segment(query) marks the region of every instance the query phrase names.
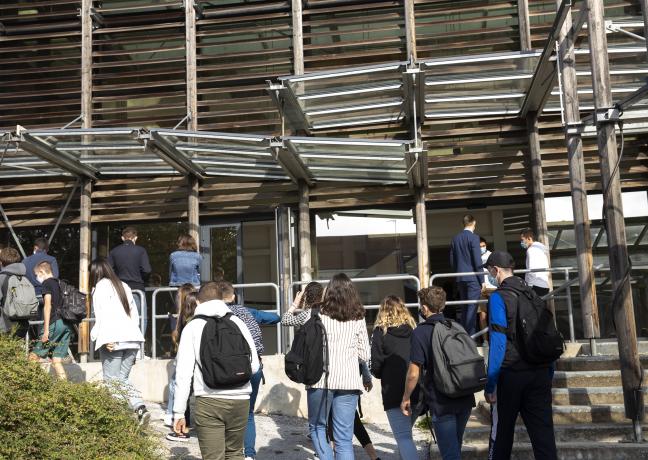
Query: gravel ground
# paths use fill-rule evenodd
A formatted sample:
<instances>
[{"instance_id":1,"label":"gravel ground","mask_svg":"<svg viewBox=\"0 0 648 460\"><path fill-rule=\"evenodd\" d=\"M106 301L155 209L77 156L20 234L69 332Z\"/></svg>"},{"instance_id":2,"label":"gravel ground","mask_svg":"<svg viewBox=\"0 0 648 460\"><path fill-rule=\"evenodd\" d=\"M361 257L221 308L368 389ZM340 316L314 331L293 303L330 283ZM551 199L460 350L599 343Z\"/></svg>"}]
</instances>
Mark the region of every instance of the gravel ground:
<instances>
[{"instance_id":1,"label":"gravel ground","mask_svg":"<svg viewBox=\"0 0 648 460\"><path fill-rule=\"evenodd\" d=\"M256 414L256 428L257 434L256 447L258 460L308 460L316 458L307 435L307 423L303 418L285 416ZM151 426L155 431L160 433L160 440L168 450L168 458L175 460L192 460L201 458L197 440L195 436L187 442L174 442L166 440L164 436L171 430L163 425L162 420L164 409L159 403L146 403L152 415ZM391 432L387 424L365 424L366 427L381 460L398 460L399 456L395 450L396 446ZM415 428L415 436L421 459L427 458L429 433ZM361 446L354 440L355 455L358 460L368 459Z\"/></svg>"}]
</instances>

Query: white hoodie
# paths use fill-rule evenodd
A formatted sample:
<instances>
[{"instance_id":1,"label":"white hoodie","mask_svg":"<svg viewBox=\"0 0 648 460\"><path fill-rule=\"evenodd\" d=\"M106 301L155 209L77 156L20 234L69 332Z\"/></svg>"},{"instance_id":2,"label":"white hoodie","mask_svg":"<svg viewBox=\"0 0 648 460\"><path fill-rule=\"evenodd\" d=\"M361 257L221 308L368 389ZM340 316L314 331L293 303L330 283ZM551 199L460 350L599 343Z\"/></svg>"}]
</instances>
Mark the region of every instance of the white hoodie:
<instances>
[{"instance_id":1,"label":"white hoodie","mask_svg":"<svg viewBox=\"0 0 648 460\"><path fill-rule=\"evenodd\" d=\"M200 362L200 346L202 334L206 321L202 319L193 319L182 330L177 356L175 384L176 382L173 411L175 419L183 418L190 393L191 380L193 376L193 389L196 397L201 396L228 399L249 399L251 391L251 382L247 383L238 388L217 390L207 387L204 383L200 368L195 364ZM195 311L195 315L222 317L231 312L224 302L217 300L212 300L198 305ZM242 320L232 314L231 320L239 327L249 346L252 358L251 366L253 374L257 372L260 366L258 357L252 337L247 327Z\"/></svg>"},{"instance_id":2,"label":"white hoodie","mask_svg":"<svg viewBox=\"0 0 648 460\"><path fill-rule=\"evenodd\" d=\"M548 252L547 248L542 243L535 241L527 248L526 255L526 269L534 269L549 268L549 261L547 256ZM525 275L525 281L530 286L536 286L540 288L549 288L549 272L530 272Z\"/></svg>"}]
</instances>

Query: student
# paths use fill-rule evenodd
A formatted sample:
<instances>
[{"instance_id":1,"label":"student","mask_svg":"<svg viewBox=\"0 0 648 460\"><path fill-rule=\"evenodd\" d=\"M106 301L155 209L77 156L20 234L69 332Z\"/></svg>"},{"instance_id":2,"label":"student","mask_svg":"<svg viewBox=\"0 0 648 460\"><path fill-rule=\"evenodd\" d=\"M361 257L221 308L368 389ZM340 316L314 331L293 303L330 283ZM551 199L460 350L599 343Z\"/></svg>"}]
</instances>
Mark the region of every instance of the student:
<instances>
[{"instance_id":1,"label":"student","mask_svg":"<svg viewBox=\"0 0 648 460\"><path fill-rule=\"evenodd\" d=\"M441 287L433 286L419 290L417 294L421 305L419 313L426 321L418 325L412 334L410 359L401 406L402 411L406 416L411 416L413 407L411 396L418 383L421 370L425 371L423 385L426 402L432 414L432 423L442 460L459 460L461 456L461 449L464 431L472 409L475 405L474 395L452 398L444 395L435 388L433 377L433 362L431 340L435 322L446 320L443 314L446 298L445 292Z\"/></svg>"},{"instance_id":2,"label":"student","mask_svg":"<svg viewBox=\"0 0 648 460\"><path fill-rule=\"evenodd\" d=\"M450 249L450 264L453 272L461 273L464 272L481 272L483 265L481 261L479 237L475 234L476 220L472 215L468 214L463 217L464 230L453 238ZM457 277L457 284L460 300L479 300L481 295L481 280L479 275L465 275ZM471 335L476 332L476 317L477 305L476 303L462 305L461 323L465 330Z\"/></svg>"},{"instance_id":3,"label":"student","mask_svg":"<svg viewBox=\"0 0 648 460\"><path fill-rule=\"evenodd\" d=\"M263 367L261 361L261 356L264 351L263 339L261 330L258 324L274 324L278 323L280 319L278 315L244 307L235 303L236 296L234 287L231 283L224 281L217 282L218 288L222 294L221 298L232 312L245 323L253 339L259 359L259 370L252 375L251 382L252 387L251 391L248 418L244 441L244 450L245 460L253 460L256 456L255 441L256 443L256 429L254 415L254 408L260 384L263 379Z\"/></svg>"},{"instance_id":4,"label":"student","mask_svg":"<svg viewBox=\"0 0 648 460\"><path fill-rule=\"evenodd\" d=\"M412 432L413 417L404 415L399 408L405 388L405 382L410 354L410 342L416 323L402 300L395 296L386 296L381 303L376 320L371 342L371 370L373 375L381 380L383 406L396 441L401 459L407 460L418 458ZM415 389L411 398L414 408L418 399L418 389Z\"/></svg>"},{"instance_id":5,"label":"student","mask_svg":"<svg viewBox=\"0 0 648 460\"><path fill-rule=\"evenodd\" d=\"M310 282L301 290L296 294L295 298L290 307L283 315L281 319L281 324L284 326L302 326L307 322L311 314L311 308L322 301L324 290L323 286L317 282Z\"/></svg>"},{"instance_id":6,"label":"student","mask_svg":"<svg viewBox=\"0 0 648 460\"><path fill-rule=\"evenodd\" d=\"M545 269L549 268L549 260L548 255L549 251L545 245L537 241L533 229L527 228L520 233L520 244L522 248L526 250L526 269ZM530 272L525 275L525 282L535 291L537 295L541 297L549 293L549 272Z\"/></svg>"},{"instance_id":7,"label":"student","mask_svg":"<svg viewBox=\"0 0 648 460\"><path fill-rule=\"evenodd\" d=\"M334 276L328 285L321 305L320 316L325 329L328 346L329 372L324 374L319 382L307 389L307 399L310 437L320 460L333 460L334 454L327 440L326 427L329 415L333 411L332 421L335 444L335 459L340 460L354 459L352 437L355 413L359 396L363 389L363 381L358 369L358 361L368 361L370 353L365 321L365 311L356 288L345 274L341 273Z\"/></svg>"},{"instance_id":8,"label":"student","mask_svg":"<svg viewBox=\"0 0 648 460\"><path fill-rule=\"evenodd\" d=\"M34 240L33 251L32 255L28 256L23 260L23 264L25 265L27 278L28 278L34 287L37 297L42 297L42 291L41 285L34 273L34 270L37 265L44 261L48 262L50 264L53 278L58 279L59 277L59 270L57 262L55 258L48 254L49 246L49 241L45 238L38 238Z\"/></svg>"},{"instance_id":9,"label":"student","mask_svg":"<svg viewBox=\"0 0 648 460\"><path fill-rule=\"evenodd\" d=\"M31 360L46 359L51 353L52 359L52 366L58 378L66 380L66 374L62 362L68 355L68 349L73 327L59 316L59 310L62 304L62 296L58 281L53 274L53 269L49 262L43 261L34 268L35 276L40 284L43 297L43 308L42 315L44 323L41 329L39 340L35 344L34 348L30 356Z\"/></svg>"},{"instance_id":10,"label":"student","mask_svg":"<svg viewBox=\"0 0 648 460\"><path fill-rule=\"evenodd\" d=\"M193 284L185 283L178 289L176 298L177 308L176 312L177 316L175 318L170 315L173 330L171 336L174 345L177 350L182 330L193 316L197 305L196 300L197 292ZM174 370L169 382L169 387L167 408L163 420L165 426L173 427L173 408L175 388L175 360L174 363ZM182 441L189 440L185 434L179 435L173 432L167 435L167 439L175 441L177 440Z\"/></svg>"},{"instance_id":11,"label":"student","mask_svg":"<svg viewBox=\"0 0 648 460\"><path fill-rule=\"evenodd\" d=\"M200 286L200 268L202 263L203 257L198 251L197 243L193 237L189 235L180 235L177 241L177 250L171 253L169 257L169 265L170 269L169 286L179 286L185 283L190 283L195 286Z\"/></svg>"},{"instance_id":12,"label":"student","mask_svg":"<svg viewBox=\"0 0 648 460\"><path fill-rule=\"evenodd\" d=\"M480 300L487 300L490 293L496 289L494 282L495 281L488 273L487 268L483 268L485 275L482 284L482 295ZM479 331L487 327L488 323L488 311L486 303L480 303L478 306ZM482 263L485 264L491 253L487 248L486 240L482 237L480 237L480 250ZM487 342L487 334L482 336L484 341Z\"/></svg>"},{"instance_id":13,"label":"student","mask_svg":"<svg viewBox=\"0 0 648 460\"><path fill-rule=\"evenodd\" d=\"M131 290L139 290L143 291L145 287L145 281L149 276L152 270L150 264L147 252L143 247L135 245L139 235L136 229L131 226L123 228L121 238L123 243L117 246L110 251L107 261L120 280L127 284ZM141 299L139 295L133 296L137 307L138 313L144 317L143 333L147 329L146 312L142 311Z\"/></svg>"},{"instance_id":14,"label":"student","mask_svg":"<svg viewBox=\"0 0 648 460\"><path fill-rule=\"evenodd\" d=\"M26 336L29 325L28 321L12 321L6 316L2 307L5 301L6 292L4 288L4 284L9 276L13 275L20 276L26 276L26 268L24 264L20 262L21 258L17 250L10 247L0 249L0 333L7 333L11 331L14 326L18 326L15 333L17 337L22 338Z\"/></svg>"},{"instance_id":15,"label":"student","mask_svg":"<svg viewBox=\"0 0 648 460\"><path fill-rule=\"evenodd\" d=\"M211 389L204 384L199 353L202 333L207 320L194 318L183 329L177 356L176 377L176 388L174 406L174 431L179 434L185 431L186 425L184 415L193 379L193 389L196 397L195 408L195 422L201 453L205 460L226 458L231 459L242 458L245 430L249 412L249 400L252 387L250 381L238 387L227 389ZM200 315L222 317L232 312L220 298L223 298L222 286L214 282L201 284L197 299L198 304L194 316ZM231 319L239 329L247 342L251 356L251 370L253 374L259 371L259 362L252 336L243 321L232 314Z\"/></svg>"},{"instance_id":16,"label":"student","mask_svg":"<svg viewBox=\"0 0 648 460\"><path fill-rule=\"evenodd\" d=\"M144 339L139 326L139 316L131 290L128 285L124 283L119 279L105 259L96 259L91 264L90 270L92 293L92 305L95 317L95 323L90 332L91 338L95 343L95 349L99 350L104 382L110 383L109 387L116 397L124 397L125 390L129 405L136 415L141 426L147 425L150 419L150 415L139 393L129 381L130 371L135 363L137 354Z\"/></svg>"},{"instance_id":17,"label":"student","mask_svg":"<svg viewBox=\"0 0 648 460\"><path fill-rule=\"evenodd\" d=\"M552 412L552 382L553 368L549 365L533 365L524 360L513 337L507 333L510 324L514 324L517 309L518 293L530 289L521 279L513 275L514 261L510 254L506 252L496 251L488 258L487 265L489 272L497 281L500 288L491 295L489 301L489 314L490 342L488 365L488 380L484 391L486 400L491 404L492 422L489 451L489 459L510 459L513 442L516 420L521 415L530 438L535 458L546 460L558 459L555 441Z\"/></svg>"}]
</instances>

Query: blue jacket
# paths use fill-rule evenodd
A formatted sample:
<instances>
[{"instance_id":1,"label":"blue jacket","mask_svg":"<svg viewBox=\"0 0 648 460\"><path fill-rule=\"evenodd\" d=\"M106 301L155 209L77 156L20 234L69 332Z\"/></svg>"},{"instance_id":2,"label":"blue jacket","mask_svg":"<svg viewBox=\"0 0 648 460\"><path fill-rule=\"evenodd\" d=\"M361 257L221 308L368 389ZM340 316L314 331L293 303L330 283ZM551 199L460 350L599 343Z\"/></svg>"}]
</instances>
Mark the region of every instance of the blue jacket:
<instances>
[{"instance_id":1,"label":"blue jacket","mask_svg":"<svg viewBox=\"0 0 648 460\"><path fill-rule=\"evenodd\" d=\"M145 285L144 283L148 278L152 270L150 264L147 252L144 248L135 244L131 240L126 240L121 244L113 248L110 252L107 260L119 278L132 289L139 290L144 290Z\"/></svg>"},{"instance_id":2,"label":"blue jacket","mask_svg":"<svg viewBox=\"0 0 648 460\"><path fill-rule=\"evenodd\" d=\"M480 241L479 236L468 230L465 229L452 239L450 250L450 264L453 272L481 272L483 267L480 250ZM470 282L475 282L480 285L483 278L478 275L462 276L456 278L457 281Z\"/></svg>"},{"instance_id":3,"label":"blue jacket","mask_svg":"<svg viewBox=\"0 0 648 460\"><path fill-rule=\"evenodd\" d=\"M202 255L194 251L189 251L179 250L171 253L169 261L170 270L169 283L170 286L179 286L186 283L190 283L198 287L201 283L200 276L200 267L203 259Z\"/></svg>"},{"instance_id":4,"label":"blue jacket","mask_svg":"<svg viewBox=\"0 0 648 460\"><path fill-rule=\"evenodd\" d=\"M259 325L273 325L279 323L281 319L281 317L275 313L256 309L248 307L247 308L248 311Z\"/></svg>"},{"instance_id":5,"label":"blue jacket","mask_svg":"<svg viewBox=\"0 0 648 460\"><path fill-rule=\"evenodd\" d=\"M25 267L27 277L34 287L35 292L37 296L42 296L42 287L40 282L38 282L34 273L34 268L43 261L47 261L51 264L54 278L59 278L59 268L56 259L52 256L48 255L46 251L37 250L35 253L27 257L22 261Z\"/></svg>"}]
</instances>

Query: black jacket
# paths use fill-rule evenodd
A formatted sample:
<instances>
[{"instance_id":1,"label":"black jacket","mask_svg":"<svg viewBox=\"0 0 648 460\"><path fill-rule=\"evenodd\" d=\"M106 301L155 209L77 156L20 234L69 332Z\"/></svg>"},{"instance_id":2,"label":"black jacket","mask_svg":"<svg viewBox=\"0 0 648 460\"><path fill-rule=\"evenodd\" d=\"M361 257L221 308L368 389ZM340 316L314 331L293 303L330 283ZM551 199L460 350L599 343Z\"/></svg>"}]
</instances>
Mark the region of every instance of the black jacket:
<instances>
[{"instance_id":1,"label":"black jacket","mask_svg":"<svg viewBox=\"0 0 648 460\"><path fill-rule=\"evenodd\" d=\"M410 354L410 344L412 329L409 325L404 324L397 327L389 327L384 335L382 328L376 328L372 334L371 355L371 373L377 378L381 379L382 395L384 409L387 410L399 407L403 396ZM412 406L416 405L418 398L418 387L412 394L411 398Z\"/></svg>"},{"instance_id":2,"label":"black jacket","mask_svg":"<svg viewBox=\"0 0 648 460\"><path fill-rule=\"evenodd\" d=\"M126 240L124 243L112 249L108 257L109 263L115 271L118 277L132 289L143 290L145 286L144 282L152 272L147 252L143 247L135 245L132 241Z\"/></svg>"}]
</instances>

